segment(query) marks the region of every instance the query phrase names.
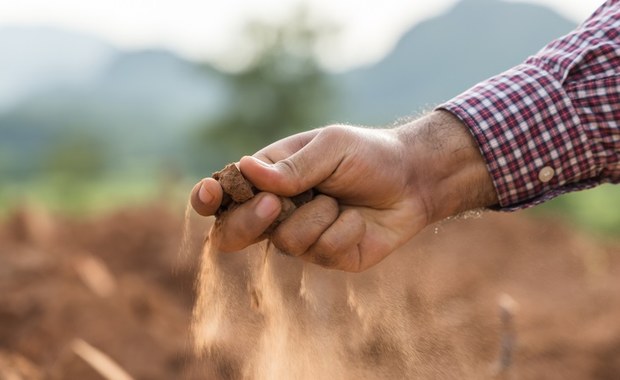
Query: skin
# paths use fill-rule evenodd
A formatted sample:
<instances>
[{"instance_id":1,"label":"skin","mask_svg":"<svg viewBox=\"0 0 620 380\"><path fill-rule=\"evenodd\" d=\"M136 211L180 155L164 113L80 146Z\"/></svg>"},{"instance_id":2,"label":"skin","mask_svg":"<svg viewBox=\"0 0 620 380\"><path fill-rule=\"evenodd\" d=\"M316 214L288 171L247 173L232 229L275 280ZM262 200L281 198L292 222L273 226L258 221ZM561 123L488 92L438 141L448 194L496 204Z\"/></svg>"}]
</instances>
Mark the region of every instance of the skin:
<instances>
[{"instance_id":1,"label":"skin","mask_svg":"<svg viewBox=\"0 0 620 380\"><path fill-rule=\"evenodd\" d=\"M491 206L497 203L497 197L492 181L474 138L459 120L446 111L434 111L426 116L395 128L385 129L372 129L339 125L328 126L288 137L269 145L252 156L242 157L238 164L241 172L262 192L230 213L223 214L217 228L210 231L211 242L222 251L238 251L265 238L264 231L280 213L280 203L275 195L292 196L314 187L322 194L298 209L269 236L275 246L286 253L328 268L354 272L366 270L379 262L430 224L468 210ZM213 178L205 178L194 187L191 197L192 207L203 216L214 215L222 200L222 189Z\"/></svg>"}]
</instances>

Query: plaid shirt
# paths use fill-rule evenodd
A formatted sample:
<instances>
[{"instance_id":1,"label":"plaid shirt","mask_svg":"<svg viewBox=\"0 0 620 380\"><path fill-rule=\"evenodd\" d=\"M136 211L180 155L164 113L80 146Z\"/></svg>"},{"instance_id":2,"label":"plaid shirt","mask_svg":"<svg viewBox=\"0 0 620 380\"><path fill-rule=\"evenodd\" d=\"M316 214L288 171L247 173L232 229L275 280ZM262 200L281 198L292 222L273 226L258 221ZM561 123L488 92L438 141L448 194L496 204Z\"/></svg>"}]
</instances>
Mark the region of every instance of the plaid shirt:
<instances>
[{"instance_id":1,"label":"plaid shirt","mask_svg":"<svg viewBox=\"0 0 620 380\"><path fill-rule=\"evenodd\" d=\"M539 204L563 193L592 187L605 182L620 183L620 0L609 0L576 30L552 42L522 64L480 83L439 107L451 112L467 125L477 141L493 180L499 199L499 207L505 210L513 210Z\"/></svg>"}]
</instances>

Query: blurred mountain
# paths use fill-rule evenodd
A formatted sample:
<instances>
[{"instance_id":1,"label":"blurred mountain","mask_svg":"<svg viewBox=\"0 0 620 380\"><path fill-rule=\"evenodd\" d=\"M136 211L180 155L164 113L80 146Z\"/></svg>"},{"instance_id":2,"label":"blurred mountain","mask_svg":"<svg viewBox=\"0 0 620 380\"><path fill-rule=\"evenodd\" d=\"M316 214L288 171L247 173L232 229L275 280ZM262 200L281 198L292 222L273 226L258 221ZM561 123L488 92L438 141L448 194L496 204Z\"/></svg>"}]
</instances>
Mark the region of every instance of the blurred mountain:
<instances>
[{"instance_id":1,"label":"blurred mountain","mask_svg":"<svg viewBox=\"0 0 620 380\"><path fill-rule=\"evenodd\" d=\"M180 161L190 155L186 149L193 130L215 118L229 101L231 81L229 77L207 66L186 61L165 50L122 51L92 37L48 28L0 28L0 175L0 179L35 176L44 173L50 162L68 162L62 151L69 151L81 144L90 148L81 150L75 161L105 163L106 170L137 172L151 171L166 162L181 165ZM389 55L376 64L331 77L339 92L338 112L330 119L361 124L387 124L399 117L415 114L457 94L478 81L502 71L520 62L551 40L571 30L575 25L544 7L496 0L463 0L445 14L417 25L404 35ZM207 161L216 150L205 148L199 160Z\"/></svg>"},{"instance_id":2,"label":"blurred mountain","mask_svg":"<svg viewBox=\"0 0 620 380\"><path fill-rule=\"evenodd\" d=\"M462 0L446 13L417 25L404 35L390 54L377 64L348 72L337 77L342 84L343 103L342 112L337 119L348 122L366 124L376 123L383 124L391 123L399 117L416 114L429 109L467 89L476 83L520 63L552 40L574 29L575 24L547 8L535 5L494 0Z\"/></svg>"},{"instance_id":3,"label":"blurred mountain","mask_svg":"<svg viewBox=\"0 0 620 380\"><path fill-rule=\"evenodd\" d=\"M186 61L165 50L123 51L110 47L91 37L52 29L0 29L0 53L3 57L10 56L10 60L0 60L0 162L0 176L18 177L42 170L42 165L61 142L72 138L94 140L105 155L108 169L148 168L162 163L183 150L187 132L217 109L225 94L220 74L214 70Z\"/></svg>"},{"instance_id":4,"label":"blurred mountain","mask_svg":"<svg viewBox=\"0 0 620 380\"><path fill-rule=\"evenodd\" d=\"M0 51L2 55L0 62L0 111L4 110L41 90L59 85L71 84L76 85L85 84L95 79L117 52L113 47L97 39L87 36L50 28L20 27L1 27L0 32Z\"/></svg>"}]
</instances>

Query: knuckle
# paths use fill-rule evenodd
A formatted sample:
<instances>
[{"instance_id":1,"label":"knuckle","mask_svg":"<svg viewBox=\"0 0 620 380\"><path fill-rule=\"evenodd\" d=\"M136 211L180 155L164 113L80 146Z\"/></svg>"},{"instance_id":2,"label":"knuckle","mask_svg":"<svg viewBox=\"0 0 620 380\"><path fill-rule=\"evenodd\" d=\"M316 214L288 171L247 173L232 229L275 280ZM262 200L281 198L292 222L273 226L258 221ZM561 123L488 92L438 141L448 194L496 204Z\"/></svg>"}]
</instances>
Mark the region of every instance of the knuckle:
<instances>
[{"instance_id":1,"label":"knuckle","mask_svg":"<svg viewBox=\"0 0 620 380\"><path fill-rule=\"evenodd\" d=\"M316 248L316 252L323 255L332 256L336 256L338 253L338 247L336 243L333 239L327 238L323 236L317 241Z\"/></svg>"},{"instance_id":2,"label":"knuckle","mask_svg":"<svg viewBox=\"0 0 620 380\"><path fill-rule=\"evenodd\" d=\"M359 137L355 127L344 125L331 125L323 129L321 138L326 144L327 149L333 151L332 154L342 154L342 149L350 150L359 144ZM336 150L340 153L335 152Z\"/></svg>"},{"instance_id":3,"label":"knuckle","mask_svg":"<svg viewBox=\"0 0 620 380\"><path fill-rule=\"evenodd\" d=\"M340 139L348 135L349 135L351 127L343 125L337 124L325 126L322 132L326 138L330 140L335 139Z\"/></svg>"},{"instance_id":4,"label":"knuckle","mask_svg":"<svg viewBox=\"0 0 620 380\"><path fill-rule=\"evenodd\" d=\"M333 257L321 253L317 253L313 255L313 259L312 261L316 264L323 267L333 269L337 268L338 264L337 260Z\"/></svg>"},{"instance_id":5,"label":"knuckle","mask_svg":"<svg viewBox=\"0 0 620 380\"><path fill-rule=\"evenodd\" d=\"M339 207L338 201L334 198L330 196L323 194L318 194L314 199L315 202L320 203L325 210L334 210L338 211L338 207Z\"/></svg>"},{"instance_id":6,"label":"knuckle","mask_svg":"<svg viewBox=\"0 0 620 380\"><path fill-rule=\"evenodd\" d=\"M360 262L357 248L352 248L342 253L336 269L338 269L346 272L357 273L361 272L363 270L360 266Z\"/></svg>"},{"instance_id":7,"label":"knuckle","mask_svg":"<svg viewBox=\"0 0 620 380\"><path fill-rule=\"evenodd\" d=\"M293 256L299 256L304 253L305 247L303 242L299 234L284 226L281 226L275 230L271 237L271 240L275 247L284 253Z\"/></svg>"},{"instance_id":8,"label":"knuckle","mask_svg":"<svg viewBox=\"0 0 620 380\"><path fill-rule=\"evenodd\" d=\"M279 166L289 177L294 178L299 178L301 171L297 163L293 160L289 158L285 158L277 162L275 165ZM291 194L297 194L301 192L300 185L300 181L284 181L280 186L286 193Z\"/></svg>"},{"instance_id":9,"label":"knuckle","mask_svg":"<svg viewBox=\"0 0 620 380\"><path fill-rule=\"evenodd\" d=\"M317 242L313 247L311 251L312 261L321 266L328 268L337 268L340 264L340 259L338 250L335 244L329 239L322 237Z\"/></svg>"}]
</instances>

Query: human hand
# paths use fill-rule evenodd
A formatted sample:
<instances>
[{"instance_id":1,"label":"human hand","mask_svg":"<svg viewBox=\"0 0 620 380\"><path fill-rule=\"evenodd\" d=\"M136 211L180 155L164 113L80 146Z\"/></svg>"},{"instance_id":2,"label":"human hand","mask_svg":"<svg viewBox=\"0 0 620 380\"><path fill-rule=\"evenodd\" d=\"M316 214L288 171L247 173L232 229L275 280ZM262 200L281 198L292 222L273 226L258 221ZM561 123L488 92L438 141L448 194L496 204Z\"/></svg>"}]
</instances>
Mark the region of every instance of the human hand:
<instances>
[{"instance_id":1,"label":"human hand","mask_svg":"<svg viewBox=\"0 0 620 380\"><path fill-rule=\"evenodd\" d=\"M251 157L242 157L238 168L262 193L222 216L218 229L211 229L210 240L222 251L239 250L264 238L264 231L280 213L280 202L275 195L292 196L311 188L317 189L321 194L297 210L277 227L270 237L275 246L286 253L329 268L358 272L373 266L432 222L471 208L487 206L496 202L495 192L481 156L468 131L450 114L439 111L400 127L391 129L372 129L344 126L331 126L287 137L261 150ZM214 215L222 200L222 190L217 181L209 177L196 185L192 192L192 206L202 215ZM464 189L474 189L474 193L464 193Z\"/></svg>"}]
</instances>

